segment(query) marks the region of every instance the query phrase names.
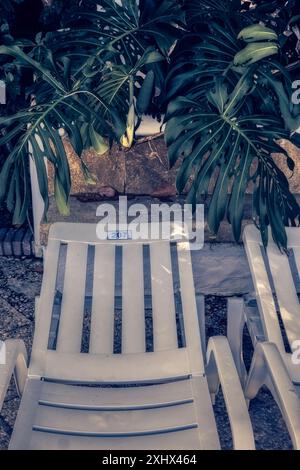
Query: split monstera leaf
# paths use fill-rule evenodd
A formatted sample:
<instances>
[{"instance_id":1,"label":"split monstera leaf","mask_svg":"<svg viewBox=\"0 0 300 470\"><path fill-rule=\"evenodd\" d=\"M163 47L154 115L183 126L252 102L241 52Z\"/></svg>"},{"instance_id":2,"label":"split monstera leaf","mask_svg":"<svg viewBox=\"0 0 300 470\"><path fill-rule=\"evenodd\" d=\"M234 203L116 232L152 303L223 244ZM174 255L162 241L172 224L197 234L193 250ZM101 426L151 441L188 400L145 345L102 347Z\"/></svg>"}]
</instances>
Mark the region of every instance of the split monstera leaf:
<instances>
[{"instance_id":1,"label":"split monstera leaf","mask_svg":"<svg viewBox=\"0 0 300 470\"><path fill-rule=\"evenodd\" d=\"M279 50L278 42L278 37L275 31L261 24L255 24L245 28L239 33L238 38L248 43L246 47L237 53L234 58L234 65L241 66L250 65L270 56L277 54Z\"/></svg>"},{"instance_id":2,"label":"split monstera leaf","mask_svg":"<svg viewBox=\"0 0 300 470\"><path fill-rule=\"evenodd\" d=\"M32 148L46 215L49 201L45 160L54 167L56 200L60 211L67 215L71 181L67 154L59 131L63 128L78 156L84 176L89 184L95 183L95 175L91 174L82 157L84 149L93 146L100 158L114 143L127 149L134 145L135 132L144 113L159 118L165 114L166 128L165 137L171 166L178 163L177 191L185 191L190 202L194 205L206 199L208 206L208 222L211 230L216 234L224 218L230 222L236 240L240 239L246 192L252 188L253 219L260 229L265 245L268 240L269 227L280 249L286 249L285 225L299 225L299 205L290 190L288 178L274 160L272 154L281 152L283 165L293 172L294 163L291 157L277 142L286 138L300 147L300 139L296 131L300 126L300 106L291 101L292 77L300 70L299 61L290 65L286 32L295 14L295 0L254 0L250 1L232 0L160 0L156 2L152 0L101 0L81 0L63 17L60 30L38 35L34 43L29 41L0 45L1 62L33 75L34 81L25 90L27 99L34 96L34 104L9 116L0 116L0 144L5 151L5 161L0 174L0 198L13 213L14 224L22 224L26 219L30 202L30 181L28 169L28 147Z\"/></svg>"},{"instance_id":3,"label":"split monstera leaf","mask_svg":"<svg viewBox=\"0 0 300 470\"><path fill-rule=\"evenodd\" d=\"M209 33L203 33L201 26L185 40L180 41L175 50L173 67L167 78L169 104L165 119L166 123L165 137L171 166L180 161L176 184L179 192L187 191L187 200L193 205L207 201L208 207L208 226L215 235L225 217L231 225L235 240L240 241L246 192L252 188L252 218L260 229L264 245L268 242L269 227L280 249L286 250L287 241L284 225L299 224L299 206L289 187L287 176L275 163L272 153L281 153L288 169L293 170L294 162L287 153L278 143L281 139L288 139L299 146L299 139L295 131L300 125L300 108L292 105L289 96L291 88L291 78L281 62L279 37L273 29L261 23L253 24L242 29L237 33L229 22L224 26L219 18L210 24Z\"/></svg>"},{"instance_id":4,"label":"split monstera leaf","mask_svg":"<svg viewBox=\"0 0 300 470\"><path fill-rule=\"evenodd\" d=\"M96 178L89 170L84 161L83 151L92 146L100 157L115 143L127 149L133 145L135 131L144 113L160 114L164 99L164 74L167 69L172 48L184 28L184 12L176 0L162 0L156 8L149 8L149 0L142 1L140 7L136 0L103 0L99 9L99 1L83 0L76 3L62 20L62 29L44 34L38 34L35 42L30 41L0 44L0 56L4 62L26 73L32 79L25 91L29 107L9 116L0 116L0 143L6 155L5 161L0 174L0 204L3 200L13 213L13 223L22 224L26 219L30 202L30 178L28 168L28 150L31 148L37 171L39 188L45 204L45 217L48 209L49 201L46 163L53 166L55 178L55 197L59 211L66 216L69 211L68 204L71 186L71 178L68 158L60 129L70 141L79 159L83 174L88 184L94 184Z\"/></svg>"}]
</instances>

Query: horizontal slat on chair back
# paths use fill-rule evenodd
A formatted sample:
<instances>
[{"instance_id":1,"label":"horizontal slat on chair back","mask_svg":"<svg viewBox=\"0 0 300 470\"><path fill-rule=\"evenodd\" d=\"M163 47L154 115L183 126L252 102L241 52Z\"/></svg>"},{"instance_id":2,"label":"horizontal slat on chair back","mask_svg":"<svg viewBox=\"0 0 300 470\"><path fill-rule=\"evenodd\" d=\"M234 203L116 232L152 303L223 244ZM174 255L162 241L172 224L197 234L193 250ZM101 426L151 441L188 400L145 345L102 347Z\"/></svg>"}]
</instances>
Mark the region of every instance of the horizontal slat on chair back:
<instances>
[{"instance_id":1,"label":"horizontal slat on chair back","mask_svg":"<svg viewBox=\"0 0 300 470\"><path fill-rule=\"evenodd\" d=\"M166 380L184 378L188 377L190 373L189 360L187 352L185 348L175 350L143 353L101 355L97 354L69 353L59 353L49 350L46 353L46 361L43 365L43 358L39 357L35 363L35 368L32 373L43 368L43 377L50 380L77 383L83 382L94 383L138 383L157 382Z\"/></svg>"},{"instance_id":2,"label":"horizontal slat on chair back","mask_svg":"<svg viewBox=\"0 0 300 470\"><path fill-rule=\"evenodd\" d=\"M97 224L81 223L56 223L51 226L49 234L49 239L62 241L67 243L72 242L78 242L92 245L105 244L109 243L117 245L122 244L122 246L133 243L131 239L102 239L104 233L110 234L118 232L119 228L117 225L106 226L104 223L101 227L101 229L97 230ZM135 229L140 238L135 239L134 243L139 244L143 244L149 241L154 242L159 242L166 239L173 241L181 239L188 240L188 228L182 222L162 222L151 222L151 224L143 223L139 224L139 231L136 224L120 227L121 232L128 230L133 236Z\"/></svg>"},{"instance_id":3,"label":"horizontal slat on chair back","mask_svg":"<svg viewBox=\"0 0 300 470\"><path fill-rule=\"evenodd\" d=\"M264 328L264 332L268 340L277 344L282 353L285 349L282 334L271 287L267 269L262 253L262 243L259 231L253 226L246 226L244 236L245 247L253 279ZM281 253L273 241L270 234L267 250L266 250L270 272L274 286L281 317L290 346L294 340L300 338L300 307L288 257L286 254ZM288 247L293 249L296 263L299 271L299 257L298 259L299 248L292 246L300 237L300 230L295 228L287 228L288 242Z\"/></svg>"}]
</instances>

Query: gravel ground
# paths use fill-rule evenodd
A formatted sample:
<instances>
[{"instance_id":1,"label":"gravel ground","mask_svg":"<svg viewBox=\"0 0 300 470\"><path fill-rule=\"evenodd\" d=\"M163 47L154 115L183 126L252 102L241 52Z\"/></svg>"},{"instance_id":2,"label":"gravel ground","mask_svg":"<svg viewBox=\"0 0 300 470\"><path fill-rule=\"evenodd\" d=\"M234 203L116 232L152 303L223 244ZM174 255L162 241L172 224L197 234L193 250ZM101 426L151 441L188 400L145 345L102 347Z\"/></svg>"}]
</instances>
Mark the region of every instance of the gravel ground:
<instances>
[{"instance_id":1,"label":"gravel ground","mask_svg":"<svg viewBox=\"0 0 300 470\"><path fill-rule=\"evenodd\" d=\"M31 348L34 323L34 297L39 293L42 276L42 262L38 260L27 259L0 258L0 339L4 340L8 338L20 338L24 340L29 352ZM291 449L291 443L279 411L268 391L263 389L259 394L256 399L251 402L250 412L255 434L257 449ZM206 320L207 336L222 334L226 334L226 298L210 296L206 300ZM0 417L0 449L6 449L10 438L19 404L19 399L12 383L11 385ZM231 448L231 435L226 410L221 393L217 397L214 408L220 436L221 443L223 448ZM249 337L245 336L245 358L249 365L252 349Z\"/></svg>"}]
</instances>

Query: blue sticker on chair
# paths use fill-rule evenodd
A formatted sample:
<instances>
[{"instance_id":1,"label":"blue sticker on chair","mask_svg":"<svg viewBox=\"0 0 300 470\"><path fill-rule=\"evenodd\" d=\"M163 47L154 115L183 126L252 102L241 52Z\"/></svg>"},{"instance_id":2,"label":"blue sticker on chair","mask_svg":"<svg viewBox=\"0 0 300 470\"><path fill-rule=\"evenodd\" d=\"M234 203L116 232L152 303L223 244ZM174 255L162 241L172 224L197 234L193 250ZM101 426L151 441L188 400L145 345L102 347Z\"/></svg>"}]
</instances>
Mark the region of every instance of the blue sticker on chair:
<instances>
[{"instance_id":1,"label":"blue sticker on chair","mask_svg":"<svg viewBox=\"0 0 300 470\"><path fill-rule=\"evenodd\" d=\"M107 234L107 239L110 240L131 240L132 238L132 232L130 231L124 230L122 231L108 231Z\"/></svg>"}]
</instances>

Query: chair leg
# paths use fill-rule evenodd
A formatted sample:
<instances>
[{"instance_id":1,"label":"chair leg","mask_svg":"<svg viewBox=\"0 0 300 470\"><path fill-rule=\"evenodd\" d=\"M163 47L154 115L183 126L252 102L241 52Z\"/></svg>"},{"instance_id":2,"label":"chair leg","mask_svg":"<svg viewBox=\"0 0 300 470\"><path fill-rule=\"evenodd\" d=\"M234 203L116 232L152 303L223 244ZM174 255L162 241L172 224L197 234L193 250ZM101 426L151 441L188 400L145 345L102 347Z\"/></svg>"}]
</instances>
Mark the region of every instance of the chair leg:
<instances>
[{"instance_id":1,"label":"chair leg","mask_svg":"<svg viewBox=\"0 0 300 470\"><path fill-rule=\"evenodd\" d=\"M35 299L35 321L37 321L38 317L39 304L40 296L36 296Z\"/></svg>"},{"instance_id":2,"label":"chair leg","mask_svg":"<svg viewBox=\"0 0 300 470\"><path fill-rule=\"evenodd\" d=\"M204 295L197 295L196 297L197 311L199 327L200 330L201 342L203 356L205 357L206 353L206 332L205 328L206 324L205 317L205 300Z\"/></svg>"},{"instance_id":3,"label":"chair leg","mask_svg":"<svg viewBox=\"0 0 300 470\"><path fill-rule=\"evenodd\" d=\"M220 336L210 337L207 348L206 361L206 375L210 393L212 397L213 403L220 386L221 386L232 432L233 444L234 449L255 449L255 446L252 427L247 408L247 404L235 365L228 341L225 337Z\"/></svg>"},{"instance_id":4,"label":"chair leg","mask_svg":"<svg viewBox=\"0 0 300 470\"><path fill-rule=\"evenodd\" d=\"M247 372L244 364L242 348L243 344L243 331L245 323L244 306L244 299L235 297L228 299L227 308L227 336L235 363L241 381L242 387L245 384L247 376Z\"/></svg>"},{"instance_id":5,"label":"chair leg","mask_svg":"<svg viewBox=\"0 0 300 470\"><path fill-rule=\"evenodd\" d=\"M264 384L270 391L282 414L295 449L300 449L300 401L295 388L291 380L285 364L275 344L267 342L259 342L256 346L244 391L246 399L250 400L256 397L257 394Z\"/></svg>"}]
</instances>

